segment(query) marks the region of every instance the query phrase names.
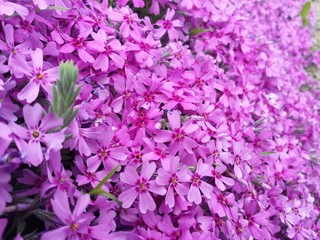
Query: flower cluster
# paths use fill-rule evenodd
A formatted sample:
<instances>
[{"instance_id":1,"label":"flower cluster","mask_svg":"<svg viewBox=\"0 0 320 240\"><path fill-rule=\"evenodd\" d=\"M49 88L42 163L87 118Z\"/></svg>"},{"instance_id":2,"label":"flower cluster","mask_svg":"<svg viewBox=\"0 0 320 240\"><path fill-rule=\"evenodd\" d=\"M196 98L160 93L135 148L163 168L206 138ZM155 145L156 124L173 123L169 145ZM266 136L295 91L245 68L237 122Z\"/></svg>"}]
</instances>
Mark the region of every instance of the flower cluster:
<instances>
[{"instance_id":1,"label":"flower cluster","mask_svg":"<svg viewBox=\"0 0 320 240\"><path fill-rule=\"evenodd\" d=\"M304 1L200 0L118 0L114 1L78 0L0 0L0 239L182 239L318 239L320 235L319 133L320 111L318 82L304 70L319 58L311 52L312 42L312 11L309 25L304 27L300 15Z\"/></svg>"}]
</instances>

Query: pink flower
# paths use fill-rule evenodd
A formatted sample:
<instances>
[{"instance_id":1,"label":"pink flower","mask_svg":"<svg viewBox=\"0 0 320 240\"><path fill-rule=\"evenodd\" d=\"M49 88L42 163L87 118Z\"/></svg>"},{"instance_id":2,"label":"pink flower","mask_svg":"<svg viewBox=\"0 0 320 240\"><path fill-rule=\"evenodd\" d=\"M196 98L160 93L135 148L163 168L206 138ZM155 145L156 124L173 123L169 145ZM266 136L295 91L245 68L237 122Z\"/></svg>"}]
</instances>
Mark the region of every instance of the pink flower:
<instances>
[{"instance_id":1,"label":"pink flower","mask_svg":"<svg viewBox=\"0 0 320 240\"><path fill-rule=\"evenodd\" d=\"M101 52L104 48L104 43L100 41L87 41L87 38L91 32L92 31L86 31L84 32L79 34L76 38L69 38L68 40L69 42L62 46L59 50L60 52L65 53L71 53L76 50L80 59L84 62L94 63L95 59L89 52L88 50L90 50L94 52Z\"/></svg>"},{"instance_id":2,"label":"pink flower","mask_svg":"<svg viewBox=\"0 0 320 240\"><path fill-rule=\"evenodd\" d=\"M42 150L41 143L44 143L46 147L46 151L47 155L51 151L57 151L61 149L65 136L63 132L57 132L47 133L48 131L58 127L62 126L63 122L63 118L56 118L54 113L49 113L42 118L44 111L40 104L36 103L34 106L26 105L23 109L23 115L28 129L22 127L14 122L10 122L9 125L12 131L15 135L15 141L20 151L25 150L28 155L26 161L37 167L42 162L43 158L43 154ZM22 139L28 140L28 145L26 147ZM25 146L27 149L24 149Z\"/></svg>"},{"instance_id":3,"label":"pink flower","mask_svg":"<svg viewBox=\"0 0 320 240\"><path fill-rule=\"evenodd\" d=\"M91 33L91 34L95 41L100 41L104 43L104 48L101 48L99 52L101 52L98 57L94 60L93 67L96 69L100 69L103 71L107 71L110 65L109 60L110 59L115 66L121 69L123 68L125 60L124 52L122 51L126 48L125 47L121 45L120 41L116 39L113 38L115 37L107 37L106 32L101 29L96 33Z\"/></svg>"},{"instance_id":4,"label":"pink flower","mask_svg":"<svg viewBox=\"0 0 320 240\"><path fill-rule=\"evenodd\" d=\"M16 12L23 18L25 18L29 13L28 9L25 7L19 4L13 3L14 2L9 2L5 0L0 0L0 15L5 15L10 16L14 14L14 12Z\"/></svg>"},{"instance_id":5,"label":"pink flower","mask_svg":"<svg viewBox=\"0 0 320 240\"><path fill-rule=\"evenodd\" d=\"M56 81L58 77L58 67L54 67L50 69L43 71L43 54L42 49L38 48L33 52L31 54L32 61L33 65L33 69L24 61L22 57L16 58L17 67L15 66L19 71L23 73L30 78L29 83L19 92L17 96L19 100L25 100L29 103L33 102L37 98L39 93L40 87L49 95L51 96L52 88L52 83Z\"/></svg>"},{"instance_id":6,"label":"pink flower","mask_svg":"<svg viewBox=\"0 0 320 240\"><path fill-rule=\"evenodd\" d=\"M190 176L188 173L188 169L186 165L180 166L180 161L179 157L174 157L162 162L163 168L158 169L158 176L156 179L156 183L161 186L167 186L167 193L165 198L165 202L170 208L174 207L175 203L175 195L178 195L185 202L185 196L188 192L188 187L182 183L190 182Z\"/></svg>"},{"instance_id":7,"label":"pink flower","mask_svg":"<svg viewBox=\"0 0 320 240\"><path fill-rule=\"evenodd\" d=\"M176 19L177 20L172 20L175 14L175 11L172 9L168 9L164 20L161 20L157 21L157 25L161 27L156 31L156 33L158 38L161 38L167 31L168 33L170 41L171 40L175 40L179 38L179 36L181 33L177 30L174 28L180 27L184 26L183 25L181 21Z\"/></svg>"},{"instance_id":8,"label":"pink flower","mask_svg":"<svg viewBox=\"0 0 320 240\"><path fill-rule=\"evenodd\" d=\"M173 156L178 150L185 149L188 153L192 154L193 152L193 148L197 148L197 143L191 138L186 136L194 132L198 129L197 125L191 123L190 121L186 123L181 127L180 114L176 111L171 111L173 112L168 112L167 116L171 129L171 131L167 130L160 130L156 135L154 138L154 142L162 143L170 141L171 143L169 150Z\"/></svg>"},{"instance_id":9,"label":"pink flower","mask_svg":"<svg viewBox=\"0 0 320 240\"><path fill-rule=\"evenodd\" d=\"M150 193L151 192L155 193L159 195L164 195L166 192L165 187L157 185L155 181L150 179L154 173L156 168L156 164L152 163L144 162L142 165L140 177L135 169L131 166L127 166L124 172L120 174L120 180L131 187L123 192L119 195L119 199L122 203L122 208L129 208L133 203L136 198L139 197L139 209L142 213L146 213L148 209L151 211L155 210L156 206L155 202L152 197Z\"/></svg>"},{"instance_id":10,"label":"pink flower","mask_svg":"<svg viewBox=\"0 0 320 240\"><path fill-rule=\"evenodd\" d=\"M235 182L232 178L226 177L222 175L226 170L227 169L225 165L221 162L215 162L216 167L215 168L211 170L211 176L215 178L214 179L216 185L221 191L225 191L226 188L225 185L232 186L233 186Z\"/></svg>"},{"instance_id":11,"label":"pink flower","mask_svg":"<svg viewBox=\"0 0 320 240\"><path fill-rule=\"evenodd\" d=\"M125 38L129 37L129 35L132 30L133 29L138 28L138 27L137 23L140 21L137 14L132 12L129 8L125 7L120 8L120 12L117 12L112 10L108 11L108 15L112 20L122 22L121 26L120 27L120 32L123 36Z\"/></svg>"},{"instance_id":12,"label":"pink flower","mask_svg":"<svg viewBox=\"0 0 320 240\"><path fill-rule=\"evenodd\" d=\"M11 133L11 129L5 124L1 122L0 123L0 130L1 128L0 135L0 159L3 156L12 140Z\"/></svg>"},{"instance_id":13,"label":"pink flower","mask_svg":"<svg viewBox=\"0 0 320 240\"><path fill-rule=\"evenodd\" d=\"M71 211L69 203L67 194L62 191L56 191L54 198L51 202L53 210L62 223L62 227L46 232L41 236L41 240L64 239L78 239L82 234L86 234L88 231L88 227L93 218L92 214L88 213L84 213L90 202L90 198L89 194L80 194L77 201L72 213Z\"/></svg>"},{"instance_id":14,"label":"pink flower","mask_svg":"<svg viewBox=\"0 0 320 240\"><path fill-rule=\"evenodd\" d=\"M200 204L202 201L202 197L200 191L202 192L204 196L208 199L211 199L212 192L213 190L213 186L209 184L205 181L200 179L205 176L210 176L210 166L207 164L203 163L202 159L200 159L197 164L195 173L192 175L191 180L191 184L187 197L188 201L192 203L193 202L196 204Z\"/></svg>"},{"instance_id":15,"label":"pink flower","mask_svg":"<svg viewBox=\"0 0 320 240\"><path fill-rule=\"evenodd\" d=\"M91 149L94 156L89 157L86 161L88 166L88 170L91 171L95 172L99 167L102 163L104 167L105 170L110 171L115 167L122 161L123 161L128 158L127 157L127 148L125 147L114 147L112 146L112 142L114 135L113 131L109 128L104 128L106 135L100 140L98 144L91 144Z\"/></svg>"}]
</instances>

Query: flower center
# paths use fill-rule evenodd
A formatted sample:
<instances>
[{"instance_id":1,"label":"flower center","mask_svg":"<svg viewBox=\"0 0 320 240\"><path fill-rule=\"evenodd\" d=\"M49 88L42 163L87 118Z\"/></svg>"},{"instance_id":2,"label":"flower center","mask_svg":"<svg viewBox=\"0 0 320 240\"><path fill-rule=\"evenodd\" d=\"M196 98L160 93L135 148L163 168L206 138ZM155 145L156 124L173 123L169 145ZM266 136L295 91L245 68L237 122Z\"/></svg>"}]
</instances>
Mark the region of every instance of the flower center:
<instances>
[{"instance_id":1,"label":"flower center","mask_svg":"<svg viewBox=\"0 0 320 240\"><path fill-rule=\"evenodd\" d=\"M79 224L75 223L73 223L70 228L72 230L70 231L75 231L79 228Z\"/></svg>"},{"instance_id":2,"label":"flower center","mask_svg":"<svg viewBox=\"0 0 320 240\"><path fill-rule=\"evenodd\" d=\"M136 183L136 187L135 190L140 193L144 193L148 190L150 185L146 178L141 178L143 179L139 179Z\"/></svg>"},{"instance_id":3,"label":"flower center","mask_svg":"<svg viewBox=\"0 0 320 240\"><path fill-rule=\"evenodd\" d=\"M299 211L295 206L293 209L292 207L292 212L296 215L298 215Z\"/></svg>"},{"instance_id":4,"label":"flower center","mask_svg":"<svg viewBox=\"0 0 320 240\"><path fill-rule=\"evenodd\" d=\"M241 160L241 157L238 155L236 155L234 161L236 164L239 164Z\"/></svg>"},{"instance_id":5,"label":"flower center","mask_svg":"<svg viewBox=\"0 0 320 240\"><path fill-rule=\"evenodd\" d=\"M283 147L284 146L280 146L280 145L276 147L276 149L278 152L282 152L284 150Z\"/></svg>"},{"instance_id":6,"label":"flower center","mask_svg":"<svg viewBox=\"0 0 320 240\"><path fill-rule=\"evenodd\" d=\"M198 187L201 185L201 176L200 175L196 173L197 174L194 174L191 180L192 181L192 185Z\"/></svg>"},{"instance_id":7,"label":"flower center","mask_svg":"<svg viewBox=\"0 0 320 240\"><path fill-rule=\"evenodd\" d=\"M163 23L163 28L167 30L171 29L172 27L172 22L169 20L165 20Z\"/></svg>"},{"instance_id":8,"label":"flower center","mask_svg":"<svg viewBox=\"0 0 320 240\"><path fill-rule=\"evenodd\" d=\"M34 132L33 130L32 135L34 138L39 138L40 134L39 132L35 131Z\"/></svg>"},{"instance_id":9,"label":"flower center","mask_svg":"<svg viewBox=\"0 0 320 240\"><path fill-rule=\"evenodd\" d=\"M107 157L108 153L106 152L108 151L102 150L100 154L102 157Z\"/></svg>"},{"instance_id":10,"label":"flower center","mask_svg":"<svg viewBox=\"0 0 320 240\"><path fill-rule=\"evenodd\" d=\"M38 75L37 73L37 79L41 80L42 79L44 78L44 74L43 73L39 73Z\"/></svg>"}]
</instances>

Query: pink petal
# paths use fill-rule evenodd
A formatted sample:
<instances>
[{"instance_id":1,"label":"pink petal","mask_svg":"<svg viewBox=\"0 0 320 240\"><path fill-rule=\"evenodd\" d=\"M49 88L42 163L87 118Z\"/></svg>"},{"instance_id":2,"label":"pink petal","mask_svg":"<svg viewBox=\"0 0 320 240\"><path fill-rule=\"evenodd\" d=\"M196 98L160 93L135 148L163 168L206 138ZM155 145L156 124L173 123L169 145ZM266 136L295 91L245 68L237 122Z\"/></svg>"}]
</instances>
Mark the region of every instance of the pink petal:
<instances>
[{"instance_id":1,"label":"pink petal","mask_svg":"<svg viewBox=\"0 0 320 240\"><path fill-rule=\"evenodd\" d=\"M114 61L115 65L119 68L123 68L125 62L125 58L122 56L118 54L112 53L109 55L112 60Z\"/></svg>"},{"instance_id":2,"label":"pink petal","mask_svg":"<svg viewBox=\"0 0 320 240\"><path fill-rule=\"evenodd\" d=\"M23 139L27 139L29 135L29 131L25 128L20 126L13 122L10 122L8 125L13 133L18 136L18 137Z\"/></svg>"},{"instance_id":3,"label":"pink petal","mask_svg":"<svg viewBox=\"0 0 320 240\"><path fill-rule=\"evenodd\" d=\"M63 119L61 118L57 118L54 113L48 113L42 120L40 126L43 131L43 132L47 132L49 130L59 127L63 125Z\"/></svg>"},{"instance_id":4,"label":"pink petal","mask_svg":"<svg viewBox=\"0 0 320 240\"><path fill-rule=\"evenodd\" d=\"M138 196L138 192L136 191L134 187L131 188L121 193L118 198L122 203L122 207L124 208L128 208L132 205L134 201L137 197Z\"/></svg>"},{"instance_id":5,"label":"pink petal","mask_svg":"<svg viewBox=\"0 0 320 240\"><path fill-rule=\"evenodd\" d=\"M127 156L125 152L128 150L124 147L116 147L114 148L113 148L109 150L110 156L111 158L122 161L128 158L127 157Z\"/></svg>"},{"instance_id":6,"label":"pink petal","mask_svg":"<svg viewBox=\"0 0 320 240\"><path fill-rule=\"evenodd\" d=\"M54 212L62 222L66 224L70 221L71 213L67 194L64 191L58 190L55 193L53 201L52 199L51 201Z\"/></svg>"},{"instance_id":7,"label":"pink petal","mask_svg":"<svg viewBox=\"0 0 320 240\"><path fill-rule=\"evenodd\" d=\"M12 25L10 24L8 24L4 26L4 29L6 41L9 46L14 46L14 29Z\"/></svg>"},{"instance_id":8,"label":"pink petal","mask_svg":"<svg viewBox=\"0 0 320 240\"><path fill-rule=\"evenodd\" d=\"M156 168L156 164L153 162L149 164L148 162L144 162L142 165L141 173L141 177L143 177L147 179L148 181L154 173Z\"/></svg>"},{"instance_id":9,"label":"pink petal","mask_svg":"<svg viewBox=\"0 0 320 240\"><path fill-rule=\"evenodd\" d=\"M60 132L56 132L54 133L45 134L43 137L43 141L46 145L48 147L47 151L51 151L52 150L57 151L63 148L62 143L64 142L65 138L65 137L64 133Z\"/></svg>"},{"instance_id":10,"label":"pink petal","mask_svg":"<svg viewBox=\"0 0 320 240\"><path fill-rule=\"evenodd\" d=\"M168 118L169 123L172 130L179 129L180 129L181 124L180 119L180 113L179 115L178 111L171 111L173 112L168 112L167 116Z\"/></svg>"},{"instance_id":11,"label":"pink petal","mask_svg":"<svg viewBox=\"0 0 320 240\"><path fill-rule=\"evenodd\" d=\"M174 207L175 201L173 189L172 187L169 187L165 198L165 202L170 208Z\"/></svg>"},{"instance_id":12,"label":"pink petal","mask_svg":"<svg viewBox=\"0 0 320 240\"><path fill-rule=\"evenodd\" d=\"M80 48L79 50L78 48L78 52L80 59L86 63L89 62L89 63L93 63L94 61L93 55L92 57L88 52L87 53L84 49Z\"/></svg>"},{"instance_id":13,"label":"pink petal","mask_svg":"<svg viewBox=\"0 0 320 240\"><path fill-rule=\"evenodd\" d=\"M195 132L199 127L198 125L194 124L190 124L188 125L186 127L186 125L182 127L182 128L186 134L189 134Z\"/></svg>"},{"instance_id":14,"label":"pink petal","mask_svg":"<svg viewBox=\"0 0 320 240\"><path fill-rule=\"evenodd\" d=\"M164 195L166 194L166 190L163 186L159 186L155 181L150 181L150 187L149 191L150 191L159 195Z\"/></svg>"},{"instance_id":15,"label":"pink petal","mask_svg":"<svg viewBox=\"0 0 320 240\"><path fill-rule=\"evenodd\" d=\"M209 199L211 199L211 195L213 191L213 186L203 181L202 180L200 187L200 189L205 196Z\"/></svg>"},{"instance_id":16,"label":"pink petal","mask_svg":"<svg viewBox=\"0 0 320 240\"><path fill-rule=\"evenodd\" d=\"M124 22L123 22L121 26L120 27L120 33L124 36L122 37L127 38L129 35L130 29L128 24Z\"/></svg>"},{"instance_id":17,"label":"pink petal","mask_svg":"<svg viewBox=\"0 0 320 240\"><path fill-rule=\"evenodd\" d=\"M73 215L74 219L77 219L84 211L88 206L90 202L90 195L88 194L80 194L79 198L77 200L75 207L73 211Z\"/></svg>"},{"instance_id":18,"label":"pink petal","mask_svg":"<svg viewBox=\"0 0 320 240\"><path fill-rule=\"evenodd\" d=\"M39 48L37 48L33 53L32 51L31 56L34 68L37 71L42 71L43 65L43 53L41 49Z\"/></svg>"},{"instance_id":19,"label":"pink petal","mask_svg":"<svg viewBox=\"0 0 320 240\"><path fill-rule=\"evenodd\" d=\"M224 191L226 189L222 181L221 180L216 178L215 181L216 186L222 191Z\"/></svg>"},{"instance_id":20,"label":"pink petal","mask_svg":"<svg viewBox=\"0 0 320 240\"><path fill-rule=\"evenodd\" d=\"M101 163L101 159L100 161L98 155L95 155L93 156L89 158L88 158L86 162L87 162L88 170L94 172L97 170Z\"/></svg>"},{"instance_id":21,"label":"pink petal","mask_svg":"<svg viewBox=\"0 0 320 240\"><path fill-rule=\"evenodd\" d=\"M235 174L237 177L237 178L241 179L243 175L242 176L242 172L239 166L240 165L234 164L234 170Z\"/></svg>"},{"instance_id":22,"label":"pink petal","mask_svg":"<svg viewBox=\"0 0 320 240\"><path fill-rule=\"evenodd\" d=\"M40 142L38 142L30 141L28 144L27 155L28 155L26 160L34 166L39 166L40 164L43 160L43 155L41 147Z\"/></svg>"},{"instance_id":23,"label":"pink petal","mask_svg":"<svg viewBox=\"0 0 320 240\"><path fill-rule=\"evenodd\" d=\"M203 201L202 200L199 188L198 188L194 186L192 184L188 193L187 198L190 203L195 202L195 204L199 204Z\"/></svg>"},{"instance_id":24,"label":"pink petal","mask_svg":"<svg viewBox=\"0 0 320 240\"><path fill-rule=\"evenodd\" d=\"M103 71L107 71L109 67L109 60L108 56L102 53L102 54L99 55L96 59L93 64L93 66L96 70L101 69Z\"/></svg>"},{"instance_id":25,"label":"pink petal","mask_svg":"<svg viewBox=\"0 0 320 240\"><path fill-rule=\"evenodd\" d=\"M142 213L146 213L148 209L149 210L151 211L155 210L156 206L156 205L152 197L151 198L151 194L147 191L148 192L142 193L139 196L139 208L141 212Z\"/></svg>"},{"instance_id":26,"label":"pink petal","mask_svg":"<svg viewBox=\"0 0 320 240\"><path fill-rule=\"evenodd\" d=\"M131 166L126 166L125 170L124 172L120 174L120 180L125 183L131 185L135 185L136 181L140 178L136 171L136 169Z\"/></svg>"},{"instance_id":27,"label":"pink petal","mask_svg":"<svg viewBox=\"0 0 320 240\"><path fill-rule=\"evenodd\" d=\"M45 111L39 103L37 103L33 106L27 105L23 107L23 113L25 120L26 123L29 128L32 128L37 127L42 117L42 113Z\"/></svg>"},{"instance_id":28,"label":"pink petal","mask_svg":"<svg viewBox=\"0 0 320 240\"><path fill-rule=\"evenodd\" d=\"M31 79L31 80L17 95L18 99L21 100L25 100L29 103L33 102L38 96L39 92L39 83L37 83Z\"/></svg>"},{"instance_id":29,"label":"pink petal","mask_svg":"<svg viewBox=\"0 0 320 240\"><path fill-rule=\"evenodd\" d=\"M171 132L167 130L159 130L161 131L157 132L155 138L154 136L154 141L158 143L162 143L167 142L172 140L172 132Z\"/></svg>"},{"instance_id":30,"label":"pink petal","mask_svg":"<svg viewBox=\"0 0 320 240\"><path fill-rule=\"evenodd\" d=\"M59 49L59 52L64 53L69 53L73 52L76 48L73 44L69 43L68 43L64 45Z\"/></svg>"},{"instance_id":31,"label":"pink petal","mask_svg":"<svg viewBox=\"0 0 320 240\"><path fill-rule=\"evenodd\" d=\"M233 179L228 177L222 176L222 178L221 178L224 183L230 186L232 186L236 183L235 182Z\"/></svg>"},{"instance_id":32,"label":"pink petal","mask_svg":"<svg viewBox=\"0 0 320 240\"><path fill-rule=\"evenodd\" d=\"M41 236L41 240L53 240L51 239L58 240L65 240L68 236L68 230L71 228L68 226L64 226L66 227L61 227L51 231L46 232Z\"/></svg>"},{"instance_id":33,"label":"pink petal","mask_svg":"<svg viewBox=\"0 0 320 240\"><path fill-rule=\"evenodd\" d=\"M187 152L191 154L193 154L193 148L196 148L198 146L197 142L192 139L188 137L185 137L183 141L183 145Z\"/></svg>"}]
</instances>

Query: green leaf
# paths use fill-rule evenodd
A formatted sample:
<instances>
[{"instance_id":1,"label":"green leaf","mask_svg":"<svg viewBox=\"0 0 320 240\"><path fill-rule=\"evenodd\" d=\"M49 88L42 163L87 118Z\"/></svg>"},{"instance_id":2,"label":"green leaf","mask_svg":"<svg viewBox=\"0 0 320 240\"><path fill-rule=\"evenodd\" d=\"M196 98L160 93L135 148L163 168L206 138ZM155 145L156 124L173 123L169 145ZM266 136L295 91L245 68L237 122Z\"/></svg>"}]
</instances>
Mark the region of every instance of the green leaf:
<instances>
[{"instance_id":1,"label":"green leaf","mask_svg":"<svg viewBox=\"0 0 320 240\"><path fill-rule=\"evenodd\" d=\"M101 181L90 193L91 195L92 193L92 191L99 189L112 177L119 167L120 166L119 164L109 172Z\"/></svg>"},{"instance_id":2,"label":"green leaf","mask_svg":"<svg viewBox=\"0 0 320 240\"><path fill-rule=\"evenodd\" d=\"M81 86L80 86L75 90L77 91L73 91L73 93L69 95L68 96L66 100L66 106L69 107L73 104L76 99L81 89Z\"/></svg>"},{"instance_id":3,"label":"green leaf","mask_svg":"<svg viewBox=\"0 0 320 240\"><path fill-rule=\"evenodd\" d=\"M69 125L70 123L74 118L77 114L78 113L78 109L77 109L73 110L73 111L71 115L67 114L69 115L65 120L64 118L64 123L62 127L60 128L62 129Z\"/></svg>"},{"instance_id":4,"label":"green leaf","mask_svg":"<svg viewBox=\"0 0 320 240\"><path fill-rule=\"evenodd\" d=\"M96 190L92 190L90 193L90 195L101 195L113 200L114 201L121 206L122 204L119 200L118 198L117 198L112 194L105 191L101 189L94 189Z\"/></svg>"},{"instance_id":5,"label":"green leaf","mask_svg":"<svg viewBox=\"0 0 320 240\"><path fill-rule=\"evenodd\" d=\"M59 6L51 6L46 9L48 10L54 10L67 11L70 9L65 7Z\"/></svg>"},{"instance_id":6,"label":"green leaf","mask_svg":"<svg viewBox=\"0 0 320 240\"><path fill-rule=\"evenodd\" d=\"M192 36L204 33L211 31L210 29L204 29L196 27L197 28L195 28L191 30L190 30L189 34Z\"/></svg>"},{"instance_id":7,"label":"green leaf","mask_svg":"<svg viewBox=\"0 0 320 240\"><path fill-rule=\"evenodd\" d=\"M58 111L59 101L59 97L57 89L55 85L53 85L53 111L56 112Z\"/></svg>"},{"instance_id":8,"label":"green leaf","mask_svg":"<svg viewBox=\"0 0 320 240\"><path fill-rule=\"evenodd\" d=\"M309 1L304 4L300 14L303 22L303 25L304 27L308 25L309 21L308 21L307 17L310 11L311 7L311 3Z\"/></svg>"},{"instance_id":9,"label":"green leaf","mask_svg":"<svg viewBox=\"0 0 320 240\"><path fill-rule=\"evenodd\" d=\"M263 152L259 155L263 156L267 156L275 153L277 152L269 151L265 151L267 152Z\"/></svg>"}]
</instances>

